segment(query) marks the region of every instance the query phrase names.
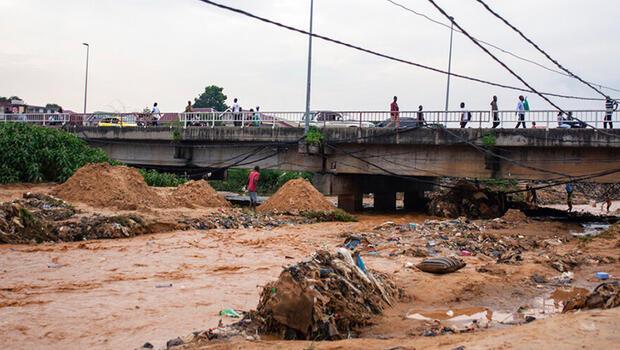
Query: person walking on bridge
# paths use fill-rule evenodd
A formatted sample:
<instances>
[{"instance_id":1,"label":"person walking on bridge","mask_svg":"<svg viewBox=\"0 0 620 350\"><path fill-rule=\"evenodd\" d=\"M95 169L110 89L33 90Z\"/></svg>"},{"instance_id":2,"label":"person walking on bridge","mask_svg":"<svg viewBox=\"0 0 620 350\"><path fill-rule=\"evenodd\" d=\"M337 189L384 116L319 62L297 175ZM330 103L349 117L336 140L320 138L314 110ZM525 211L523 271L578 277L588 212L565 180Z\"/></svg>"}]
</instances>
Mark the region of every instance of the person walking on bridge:
<instances>
[{"instance_id":1,"label":"person walking on bridge","mask_svg":"<svg viewBox=\"0 0 620 350\"><path fill-rule=\"evenodd\" d=\"M525 100L524 96L519 96L519 100L517 106L516 114L518 115L518 122L515 128L519 128L520 125L523 125L523 128L526 128L525 117L525 111L526 111L524 102Z\"/></svg>"},{"instance_id":2,"label":"person walking on bridge","mask_svg":"<svg viewBox=\"0 0 620 350\"><path fill-rule=\"evenodd\" d=\"M465 128L467 124L471 119L471 112L468 111L465 107L466 107L464 102L461 102L460 105L461 111L460 124L460 128Z\"/></svg>"},{"instance_id":3,"label":"person walking on bridge","mask_svg":"<svg viewBox=\"0 0 620 350\"><path fill-rule=\"evenodd\" d=\"M490 104L493 117L493 124L492 128L497 128L500 124L500 122L498 110L498 106L497 101L498 103L498 97L494 95Z\"/></svg>"},{"instance_id":4,"label":"person walking on bridge","mask_svg":"<svg viewBox=\"0 0 620 350\"><path fill-rule=\"evenodd\" d=\"M397 96L394 96L393 99L392 103L390 105L390 109L391 121L389 125L391 126L393 125L397 128L399 128L400 124L399 113L399 107L397 101L398 100Z\"/></svg>"},{"instance_id":5,"label":"person walking on bridge","mask_svg":"<svg viewBox=\"0 0 620 350\"><path fill-rule=\"evenodd\" d=\"M248 177L247 191L249 192L250 204L251 208L255 210L257 203L257 189L258 183L260 176L260 170L259 166L255 166L253 170L250 173Z\"/></svg>"},{"instance_id":6,"label":"person walking on bridge","mask_svg":"<svg viewBox=\"0 0 620 350\"><path fill-rule=\"evenodd\" d=\"M610 98L612 97L607 96L605 106L606 104L606 111L603 124L605 129L607 129L607 124L609 124L609 128L613 130L613 125L612 121L613 113L618 110L618 102L612 99Z\"/></svg>"}]
</instances>

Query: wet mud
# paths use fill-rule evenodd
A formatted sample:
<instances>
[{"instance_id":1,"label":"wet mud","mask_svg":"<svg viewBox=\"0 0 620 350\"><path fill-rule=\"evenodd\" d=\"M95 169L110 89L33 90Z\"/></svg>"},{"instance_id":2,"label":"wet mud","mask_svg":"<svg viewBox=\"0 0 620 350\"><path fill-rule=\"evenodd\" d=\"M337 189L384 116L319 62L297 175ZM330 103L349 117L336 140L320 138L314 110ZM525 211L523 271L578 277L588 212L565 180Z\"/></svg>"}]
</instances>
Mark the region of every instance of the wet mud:
<instances>
[{"instance_id":1,"label":"wet mud","mask_svg":"<svg viewBox=\"0 0 620 350\"><path fill-rule=\"evenodd\" d=\"M418 214L358 215L358 222L307 223L271 217L256 221L255 216L203 208L159 209L139 211L145 219L160 222L149 234L126 238L22 245L0 244L0 347L15 349L135 349L147 342L164 349L168 341L179 338L183 349L308 349L382 349L399 348L452 349L462 346L469 348L541 348L551 346L563 348L612 348L619 342L620 312L619 308L561 313L567 302L590 292L602 282L595 274L604 270L614 281L620 274L620 231L584 238L573 235L582 226L571 222L525 218L510 218L487 220L446 220ZM224 309L243 311L256 310L265 287L280 277L283 270L306 259L317 251L335 252L352 234L364 238L358 249L366 267L386 276L404 293L350 333L357 338L321 342L280 340L280 336L245 334L223 340L194 339L192 332L200 333L239 321L219 314ZM425 258L455 255L467 264L457 271L441 275L423 272L416 268ZM103 216L132 213L104 208L97 211ZM217 214L219 224L209 227L201 218ZM186 220L184 230L176 230L170 225ZM93 209L83 204L75 204L77 210L88 211ZM3 193L6 200L17 199L19 190L13 196Z\"/></svg>"}]
</instances>

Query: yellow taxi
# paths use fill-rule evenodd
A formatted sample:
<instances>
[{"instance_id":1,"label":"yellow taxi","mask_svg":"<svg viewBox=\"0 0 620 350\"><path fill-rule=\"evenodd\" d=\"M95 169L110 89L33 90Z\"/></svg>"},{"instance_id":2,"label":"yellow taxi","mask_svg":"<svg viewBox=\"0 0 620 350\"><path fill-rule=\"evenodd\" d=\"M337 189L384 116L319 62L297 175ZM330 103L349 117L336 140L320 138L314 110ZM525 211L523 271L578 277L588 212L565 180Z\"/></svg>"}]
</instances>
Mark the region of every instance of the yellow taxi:
<instances>
[{"instance_id":1,"label":"yellow taxi","mask_svg":"<svg viewBox=\"0 0 620 350\"><path fill-rule=\"evenodd\" d=\"M106 117L102 119L101 119L98 124L99 127L137 127L137 122L136 124L135 119L128 117L129 118L113 117Z\"/></svg>"}]
</instances>

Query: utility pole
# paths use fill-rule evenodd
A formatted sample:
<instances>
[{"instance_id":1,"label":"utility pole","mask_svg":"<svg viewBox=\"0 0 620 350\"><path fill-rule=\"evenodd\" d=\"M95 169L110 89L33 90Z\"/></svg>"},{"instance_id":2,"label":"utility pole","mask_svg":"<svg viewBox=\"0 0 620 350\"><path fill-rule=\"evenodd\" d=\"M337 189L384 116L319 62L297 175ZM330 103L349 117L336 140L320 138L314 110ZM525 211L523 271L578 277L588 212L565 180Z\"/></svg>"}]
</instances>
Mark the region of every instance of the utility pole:
<instances>
[{"instance_id":1,"label":"utility pole","mask_svg":"<svg viewBox=\"0 0 620 350\"><path fill-rule=\"evenodd\" d=\"M446 98L445 107L445 125L447 128L448 124L448 120L449 98L450 88L451 68L452 54L453 40L453 36L454 18L450 17L451 22L451 26L449 51L448 74L447 79Z\"/></svg>"},{"instance_id":2,"label":"utility pole","mask_svg":"<svg viewBox=\"0 0 620 350\"><path fill-rule=\"evenodd\" d=\"M313 22L313 0L310 0L310 15L309 36L308 53L307 76L306 98L305 115L305 122L304 133L307 133L309 131L310 121L310 109L311 87L311 75L312 53L312 44Z\"/></svg>"},{"instance_id":3,"label":"utility pole","mask_svg":"<svg viewBox=\"0 0 620 350\"><path fill-rule=\"evenodd\" d=\"M87 47L86 64L85 83L84 96L84 100L83 113L86 114L87 106L87 95L88 79L88 75L89 55L89 48L90 48L88 43L83 43L83 45Z\"/></svg>"}]
</instances>

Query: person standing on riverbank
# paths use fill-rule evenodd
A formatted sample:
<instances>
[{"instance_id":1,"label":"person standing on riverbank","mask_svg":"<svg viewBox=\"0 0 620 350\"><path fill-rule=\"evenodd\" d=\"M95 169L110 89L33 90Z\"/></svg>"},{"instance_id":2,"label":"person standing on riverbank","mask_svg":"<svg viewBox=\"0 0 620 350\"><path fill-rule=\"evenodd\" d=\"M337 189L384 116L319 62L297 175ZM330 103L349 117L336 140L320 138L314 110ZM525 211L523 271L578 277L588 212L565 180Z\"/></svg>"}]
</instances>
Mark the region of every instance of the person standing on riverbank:
<instances>
[{"instance_id":1,"label":"person standing on riverbank","mask_svg":"<svg viewBox=\"0 0 620 350\"><path fill-rule=\"evenodd\" d=\"M257 188L260 176L260 168L256 165L253 170L249 173L248 180L247 189L249 193L250 199L250 204L251 208L255 210L255 209L257 205Z\"/></svg>"}]
</instances>

